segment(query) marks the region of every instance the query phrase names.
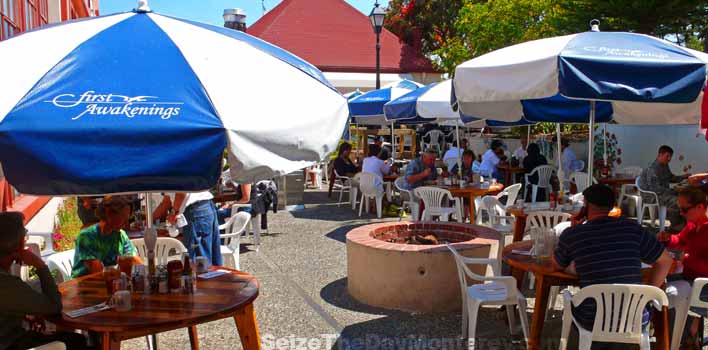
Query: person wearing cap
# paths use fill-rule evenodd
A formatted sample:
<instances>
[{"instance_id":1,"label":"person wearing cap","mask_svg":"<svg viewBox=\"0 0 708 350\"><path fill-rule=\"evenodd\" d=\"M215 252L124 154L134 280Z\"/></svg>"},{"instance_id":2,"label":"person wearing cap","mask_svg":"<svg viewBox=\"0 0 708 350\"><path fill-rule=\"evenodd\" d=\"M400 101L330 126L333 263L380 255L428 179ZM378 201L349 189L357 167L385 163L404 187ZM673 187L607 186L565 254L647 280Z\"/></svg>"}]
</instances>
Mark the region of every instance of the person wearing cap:
<instances>
[{"instance_id":1,"label":"person wearing cap","mask_svg":"<svg viewBox=\"0 0 708 350\"><path fill-rule=\"evenodd\" d=\"M564 230L558 240L558 244L552 258L553 269L558 271L566 269L570 273L577 274L581 288L596 284L642 284L641 262L654 265L649 280L650 285L661 287L673 262L671 257L654 235L647 231L634 220L621 217L613 217L609 215L615 204L615 195L610 187L600 184L595 184L583 191L585 205L572 219L572 226ZM592 330L595 317L596 306L594 301L587 300L572 310L575 317L585 329ZM644 323L648 323L649 317L648 312L644 313Z\"/></svg>"},{"instance_id":2,"label":"person wearing cap","mask_svg":"<svg viewBox=\"0 0 708 350\"><path fill-rule=\"evenodd\" d=\"M72 277L76 278L93 273L102 272L105 266L117 265L118 256L133 256L136 264L142 264L140 258L136 256L137 250L123 229L129 220L132 210L131 201L123 196L106 196L96 210L96 216L100 219L98 223L82 229L76 239L74 261L72 271Z\"/></svg>"}]
</instances>

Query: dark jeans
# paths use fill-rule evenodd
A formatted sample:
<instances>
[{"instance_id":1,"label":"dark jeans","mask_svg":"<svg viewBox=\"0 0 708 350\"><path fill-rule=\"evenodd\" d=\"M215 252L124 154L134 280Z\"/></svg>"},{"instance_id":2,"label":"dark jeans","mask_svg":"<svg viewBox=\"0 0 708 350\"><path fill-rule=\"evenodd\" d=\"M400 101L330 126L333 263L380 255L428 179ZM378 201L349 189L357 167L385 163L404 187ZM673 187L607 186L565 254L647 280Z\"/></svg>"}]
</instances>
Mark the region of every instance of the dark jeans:
<instances>
[{"instance_id":1,"label":"dark jeans","mask_svg":"<svg viewBox=\"0 0 708 350\"><path fill-rule=\"evenodd\" d=\"M191 257L199 256L206 256L212 265L218 266L222 266L221 245L219 234L219 227L217 210L212 200L207 200L194 203L187 207L184 214L188 224L182 229L183 241Z\"/></svg>"},{"instance_id":2,"label":"dark jeans","mask_svg":"<svg viewBox=\"0 0 708 350\"><path fill-rule=\"evenodd\" d=\"M86 349L86 340L83 335L76 333L61 332L49 335L45 335L37 332L27 332L14 343L8 350L23 350L28 349L56 341L64 343L67 349L75 350L73 349L81 350Z\"/></svg>"}]
</instances>

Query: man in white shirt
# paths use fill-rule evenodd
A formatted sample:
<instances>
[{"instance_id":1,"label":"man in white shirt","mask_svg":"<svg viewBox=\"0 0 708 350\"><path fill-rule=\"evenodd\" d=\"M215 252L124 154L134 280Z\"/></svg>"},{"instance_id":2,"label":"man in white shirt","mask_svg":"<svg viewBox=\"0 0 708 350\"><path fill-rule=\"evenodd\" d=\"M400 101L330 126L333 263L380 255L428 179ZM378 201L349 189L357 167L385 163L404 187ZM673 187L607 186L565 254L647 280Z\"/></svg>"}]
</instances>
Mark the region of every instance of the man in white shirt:
<instances>
[{"instance_id":1,"label":"man in white shirt","mask_svg":"<svg viewBox=\"0 0 708 350\"><path fill-rule=\"evenodd\" d=\"M372 143L369 147L369 156L364 159L362 165L362 172L372 173L378 176L383 180L384 176L390 174L391 163L387 160L386 161L382 160L378 157L381 150L380 146Z\"/></svg>"},{"instance_id":2,"label":"man in white shirt","mask_svg":"<svg viewBox=\"0 0 708 350\"><path fill-rule=\"evenodd\" d=\"M528 144L528 140L525 136L520 139L520 141L521 145L514 151L513 155L521 164L523 161L523 157L524 159L527 155L526 149Z\"/></svg>"},{"instance_id":3,"label":"man in white shirt","mask_svg":"<svg viewBox=\"0 0 708 350\"><path fill-rule=\"evenodd\" d=\"M500 140L494 140L491 144L490 149L486 151L482 157L482 162L480 166L480 175L487 177L494 177L499 181L504 179L504 174L498 171L497 167L501 162L505 160L503 144Z\"/></svg>"},{"instance_id":4,"label":"man in white shirt","mask_svg":"<svg viewBox=\"0 0 708 350\"><path fill-rule=\"evenodd\" d=\"M213 195L208 191L193 193L185 193L179 192L174 194L174 198L171 202L171 206L174 211L173 214L168 216L168 221L173 224L176 224L178 214L183 214L187 222L186 226L182 227L182 241L192 258L198 255L207 257L210 263L215 266L222 266L223 260L222 260L217 209L213 201ZM166 203L172 196L166 195L163 201L157 208L165 211ZM158 215L162 214L156 209L154 215Z\"/></svg>"},{"instance_id":5,"label":"man in white shirt","mask_svg":"<svg viewBox=\"0 0 708 350\"><path fill-rule=\"evenodd\" d=\"M562 166L565 178L569 178L571 174L575 171L577 158L573 150L569 146L569 142L566 138L561 139L562 159L561 157Z\"/></svg>"}]
</instances>

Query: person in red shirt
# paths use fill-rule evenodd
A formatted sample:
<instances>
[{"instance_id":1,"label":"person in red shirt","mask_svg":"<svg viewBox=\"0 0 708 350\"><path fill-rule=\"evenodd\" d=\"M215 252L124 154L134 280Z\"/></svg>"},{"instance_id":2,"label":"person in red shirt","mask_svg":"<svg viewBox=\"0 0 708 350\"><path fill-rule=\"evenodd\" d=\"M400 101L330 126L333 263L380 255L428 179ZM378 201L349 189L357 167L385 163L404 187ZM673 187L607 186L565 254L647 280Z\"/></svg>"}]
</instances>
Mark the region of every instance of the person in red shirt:
<instances>
[{"instance_id":1,"label":"person in red shirt","mask_svg":"<svg viewBox=\"0 0 708 350\"><path fill-rule=\"evenodd\" d=\"M706 194L697 188L687 188L679 191L678 196L678 205L681 215L685 217L687 223L683 230L677 234L672 234L665 232L659 232L658 240L665 242L667 249L684 251L683 266L683 279L670 282L667 286L667 293L671 303L678 308L678 305L687 305L691 290L691 284L695 278L708 277L708 214L706 210ZM699 325L699 319L694 317L690 329L690 338L686 341L694 346Z\"/></svg>"}]
</instances>

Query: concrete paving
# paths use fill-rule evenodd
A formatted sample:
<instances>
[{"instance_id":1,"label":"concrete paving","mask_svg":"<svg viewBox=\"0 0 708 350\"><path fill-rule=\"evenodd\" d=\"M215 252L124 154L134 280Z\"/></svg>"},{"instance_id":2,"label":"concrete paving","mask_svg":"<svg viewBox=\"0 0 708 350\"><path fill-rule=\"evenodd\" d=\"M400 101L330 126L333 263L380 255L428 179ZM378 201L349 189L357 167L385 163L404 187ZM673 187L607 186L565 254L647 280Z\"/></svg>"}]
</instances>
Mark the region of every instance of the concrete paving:
<instances>
[{"instance_id":1,"label":"concrete paving","mask_svg":"<svg viewBox=\"0 0 708 350\"><path fill-rule=\"evenodd\" d=\"M346 291L346 258L345 235L353 227L379 220L367 213L360 219L347 203L339 206L322 191L309 191L305 193L306 209L294 212L281 212L268 215L269 227L268 233L263 235L260 250L256 252L249 239L242 239L241 268L255 276L261 284L260 294L254 305L264 349L456 349L467 348L460 339L462 322L460 313L429 314L415 314L379 309L360 304L351 298ZM477 330L479 349L525 349L518 320L514 335L510 334L504 312L492 308L480 311ZM200 349L242 349L233 319L225 319L198 326ZM187 330L178 330L158 335L159 348L174 350L189 349ZM544 328L543 349L557 349L561 323L559 310L550 317ZM122 343L122 349L146 349L145 339L134 339ZM529 317L531 317L533 298L529 298ZM561 308L560 297L557 308Z\"/></svg>"}]
</instances>

